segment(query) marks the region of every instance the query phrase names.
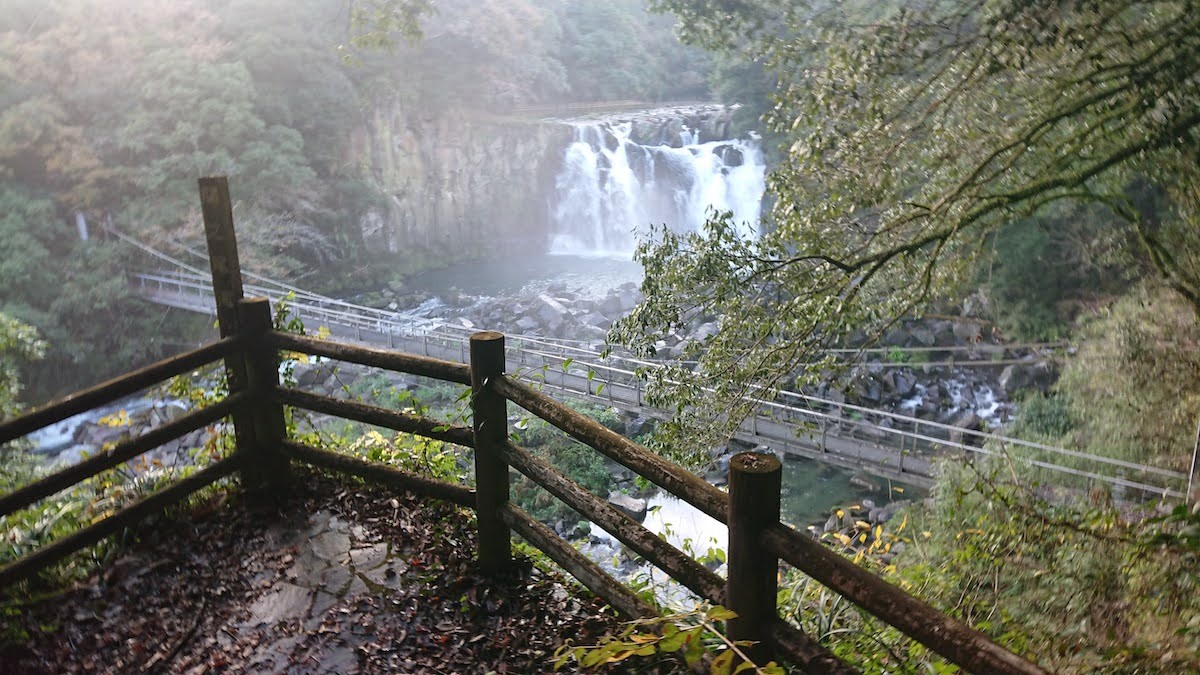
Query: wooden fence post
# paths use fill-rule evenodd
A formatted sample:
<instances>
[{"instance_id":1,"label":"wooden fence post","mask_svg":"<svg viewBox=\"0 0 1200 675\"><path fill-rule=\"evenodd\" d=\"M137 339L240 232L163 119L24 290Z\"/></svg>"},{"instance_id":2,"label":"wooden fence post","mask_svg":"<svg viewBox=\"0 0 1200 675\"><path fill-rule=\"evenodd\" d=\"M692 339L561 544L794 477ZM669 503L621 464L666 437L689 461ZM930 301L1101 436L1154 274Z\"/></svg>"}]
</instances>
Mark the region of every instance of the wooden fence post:
<instances>
[{"instance_id":1,"label":"wooden fence post","mask_svg":"<svg viewBox=\"0 0 1200 675\"><path fill-rule=\"evenodd\" d=\"M228 183L226 177L208 177L199 179L199 190L216 306L219 330L222 338L238 333L237 301L243 299L243 288Z\"/></svg>"},{"instance_id":2,"label":"wooden fence post","mask_svg":"<svg viewBox=\"0 0 1200 675\"><path fill-rule=\"evenodd\" d=\"M283 406L272 397L272 390L279 385L279 359L276 351L267 344L266 337L273 327L269 300L265 298L241 299L237 304L239 326L246 341L243 349L248 397L245 405L252 428L252 440L245 445L239 445L243 489L263 497L280 497L290 481L290 463L280 448L287 435Z\"/></svg>"},{"instance_id":3,"label":"wooden fence post","mask_svg":"<svg viewBox=\"0 0 1200 675\"><path fill-rule=\"evenodd\" d=\"M734 640L748 640L757 643L744 650L756 664L763 665L772 659L771 626L777 619L778 559L767 551L761 537L763 531L779 522L782 465L777 457L770 454L745 452L735 455L730 462L728 513L728 572L726 584L727 608L737 613L737 617L728 622L729 637Z\"/></svg>"},{"instance_id":4,"label":"wooden fence post","mask_svg":"<svg viewBox=\"0 0 1200 675\"><path fill-rule=\"evenodd\" d=\"M238 303L244 296L228 183L226 177L207 177L199 179L199 191L219 330L221 337L231 337L239 332ZM254 420L248 408L238 408L231 415L235 432L235 449L240 450L254 444ZM225 359L226 374L229 391L240 391L246 387L247 377L244 358L235 356Z\"/></svg>"},{"instance_id":5,"label":"wooden fence post","mask_svg":"<svg viewBox=\"0 0 1200 675\"><path fill-rule=\"evenodd\" d=\"M481 571L487 574L502 572L511 566L511 536L509 528L501 519L501 509L509 500L509 468L503 457L501 449L507 438L507 399L485 386L494 378L503 376L505 368L504 334L492 331L482 331L470 336L470 367L472 387L472 412L475 443L476 504L478 531L478 558Z\"/></svg>"}]
</instances>

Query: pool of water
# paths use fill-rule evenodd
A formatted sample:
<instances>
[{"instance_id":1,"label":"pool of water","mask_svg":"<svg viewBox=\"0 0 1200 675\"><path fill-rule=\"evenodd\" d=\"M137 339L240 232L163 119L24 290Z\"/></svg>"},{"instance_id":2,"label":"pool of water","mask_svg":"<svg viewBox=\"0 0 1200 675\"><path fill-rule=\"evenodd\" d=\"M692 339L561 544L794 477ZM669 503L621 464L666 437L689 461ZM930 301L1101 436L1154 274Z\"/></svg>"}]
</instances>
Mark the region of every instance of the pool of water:
<instances>
[{"instance_id":1,"label":"pool of water","mask_svg":"<svg viewBox=\"0 0 1200 675\"><path fill-rule=\"evenodd\" d=\"M781 493L781 521L802 530L813 523L819 528L835 508L859 504L868 498L879 507L898 500L918 499L925 495L919 488L871 476L864 477L878 489L868 489L852 483L855 472L803 458L788 457L784 459ZM673 545L701 558L713 548L725 550L727 541L726 527L683 501L665 492L659 492L648 498L648 512L643 525L652 532L663 536ZM604 541L616 542L597 526L593 525L592 533Z\"/></svg>"},{"instance_id":2,"label":"pool of water","mask_svg":"<svg viewBox=\"0 0 1200 675\"><path fill-rule=\"evenodd\" d=\"M437 295L451 289L471 295L497 296L517 293L522 291L539 292L549 285L560 284L585 297L601 297L610 290L628 282L641 283L642 269L638 263L622 259L529 253L530 254L458 264L444 269L424 272L410 280L410 289Z\"/></svg>"}]
</instances>

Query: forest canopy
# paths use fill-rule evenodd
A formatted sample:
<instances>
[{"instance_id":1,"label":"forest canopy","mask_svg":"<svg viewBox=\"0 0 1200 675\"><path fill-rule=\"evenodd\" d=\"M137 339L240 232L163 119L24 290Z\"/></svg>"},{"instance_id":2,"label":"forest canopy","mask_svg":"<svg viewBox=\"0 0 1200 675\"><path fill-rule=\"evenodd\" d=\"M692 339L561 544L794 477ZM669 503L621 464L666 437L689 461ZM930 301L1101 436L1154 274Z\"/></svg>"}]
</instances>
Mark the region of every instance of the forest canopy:
<instances>
[{"instance_id":1,"label":"forest canopy","mask_svg":"<svg viewBox=\"0 0 1200 675\"><path fill-rule=\"evenodd\" d=\"M107 0L0 0L0 230L0 310L38 328L51 346L45 361L30 371L32 389L44 391L58 374L84 367L97 378L112 373L107 364L141 363L161 353L173 337L156 334L141 340L117 340L113 336L141 334L137 326L154 325L161 311L143 307L123 288L122 273L131 251L106 243L102 229L110 226L177 255L203 248L195 182L200 175L228 175L234 187L239 231L247 268L278 277L307 277L311 286L340 267L379 255L363 241L363 222L388 198L355 140L379 109L422 118L501 117L522 106L611 99L706 99L706 60L699 49L685 47L672 37L672 18L648 14L643 2L569 3L528 0L327 0L126 0L118 10ZM81 242L81 226L91 234Z\"/></svg>"},{"instance_id":2,"label":"forest canopy","mask_svg":"<svg viewBox=\"0 0 1200 675\"><path fill-rule=\"evenodd\" d=\"M811 383L828 368L821 351L860 331L877 336L896 321L952 297L973 281L1004 233L1021 223L1090 212L1092 225L1080 231L1075 253L1099 266L1118 258L1127 269L1150 271L1200 312L1200 223L1196 216L1200 105L1200 13L1194 3L1105 0L1058 3L998 2L818 3L806 7L747 2L660 2L682 18L685 35L708 46L747 51L779 80L766 120L783 140L781 163L770 178L771 211L763 238L740 240L728 217L718 213L702 235L681 236L665 231L638 252L647 270L647 302L620 323L617 334L624 343L644 352L660 337L698 315L721 316L721 331L696 353L699 377L681 370L657 376L665 396L681 414L678 428L694 428L703 420L726 430L747 411L737 401L750 387Z\"/></svg>"}]
</instances>

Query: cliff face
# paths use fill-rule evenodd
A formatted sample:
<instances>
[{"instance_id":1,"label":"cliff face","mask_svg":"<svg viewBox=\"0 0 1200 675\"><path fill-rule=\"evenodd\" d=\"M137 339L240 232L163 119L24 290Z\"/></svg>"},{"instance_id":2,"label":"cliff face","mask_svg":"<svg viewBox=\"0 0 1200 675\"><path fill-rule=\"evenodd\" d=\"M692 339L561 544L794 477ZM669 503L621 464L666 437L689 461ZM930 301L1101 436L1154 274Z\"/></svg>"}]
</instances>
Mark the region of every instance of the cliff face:
<instances>
[{"instance_id":1,"label":"cliff face","mask_svg":"<svg viewBox=\"0 0 1200 675\"><path fill-rule=\"evenodd\" d=\"M461 110L435 114L393 103L378 103L352 136L351 161L369 178L384 201L360 220L360 231L367 252L384 259L415 261L419 267L434 267L455 261L545 246L551 229L550 204L565 150L574 137L573 125L632 123L631 138L640 143L680 147L684 134L698 132L704 141L726 138L732 110L723 106L701 105L610 114L602 117L562 120L502 118Z\"/></svg>"},{"instance_id":2,"label":"cliff face","mask_svg":"<svg viewBox=\"0 0 1200 675\"><path fill-rule=\"evenodd\" d=\"M570 127L556 122L484 119L477 114L455 111L436 116L398 106L378 105L354 138L352 155L384 197L384 203L361 220L361 232L368 252L384 255L431 254L447 261L481 256L489 253L545 240L547 225L547 199L563 149L570 140Z\"/></svg>"}]
</instances>

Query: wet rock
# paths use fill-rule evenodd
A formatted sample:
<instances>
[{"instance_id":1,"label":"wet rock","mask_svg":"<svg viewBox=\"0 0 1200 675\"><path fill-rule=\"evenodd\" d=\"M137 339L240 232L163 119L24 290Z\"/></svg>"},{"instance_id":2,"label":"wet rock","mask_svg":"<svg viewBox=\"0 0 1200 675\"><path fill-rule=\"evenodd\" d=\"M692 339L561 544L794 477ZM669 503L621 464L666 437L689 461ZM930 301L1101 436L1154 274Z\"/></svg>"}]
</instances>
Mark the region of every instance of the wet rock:
<instances>
[{"instance_id":1,"label":"wet rock","mask_svg":"<svg viewBox=\"0 0 1200 675\"><path fill-rule=\"evenodd\" d=\"M536 314L538 318L546 328L553 332L558 330L562 325L570 316L569 310L559 302L553 298L545 294L540 294L537 299L539 304L537 305Z\"/></svg>"},{"instance_id":2,"label":"wet rock","mask_svg":"<svg viewBox=\"0 0 1200 675\"><path fill-rule=\"evenodd\" d=\"M619 316L623 314L621 297L616 292L611 292L606 297L597 304L597 310L601 313L610 317Z\"/></svg>"},{"instance_id":3,"label":"wet rock","mask_svg":"<svg viewBox=\"0 0 1200 675\"><path fill-rule=\"evenodd\" d=\"M893 384L896 395L903 397L907 397L911 395L916 387L917 381L916 375L907 370L901 370L893 373Z\"/></svg>"},{"instance_id":4,"label":"wet rock","mask_svg":"<svg viewBox=\"0 0 1200 675\"><path fill-rule=\"evenodd\" d=\"M635 308L641 299L641 293L635 289L624 289L618 292L618 297L620 304L620 311L624 313L628 312Z\"/></svg>"},{"instance_id":5,"label":"wet rock","mask_svg":"<svg viewBox=\"0 0 1200 675\"><path fill-rule=\"evenodd\" d=\"M640 523L645 519L647 511L647 504L646 500L633 497L621 492L613 492L608 495L608 503Z\"/></svg>"},{"instance_id":6,"label":"wet rock","mask_svg":"<svg viewBox=\"0 0 1200 675\"><path fill-rule=\"evenodd\" d=\"M877 481L872 477L862 473L857 473L849 478L849 484L855 487L868 491L875 492L881 489Z\"/></svg>"},{"instance_id":7,"label":"wet rock","mask_svg":"<svg viewBox=\"0 0 1200 675\"><path fill-rule=\"evenodd\" d=\"M608 318L604 315L598 312L593 311L582 316L580 320L583 324L603 330L607 330L612 325L612 320Z\"/></svg>"}]
</instances>

